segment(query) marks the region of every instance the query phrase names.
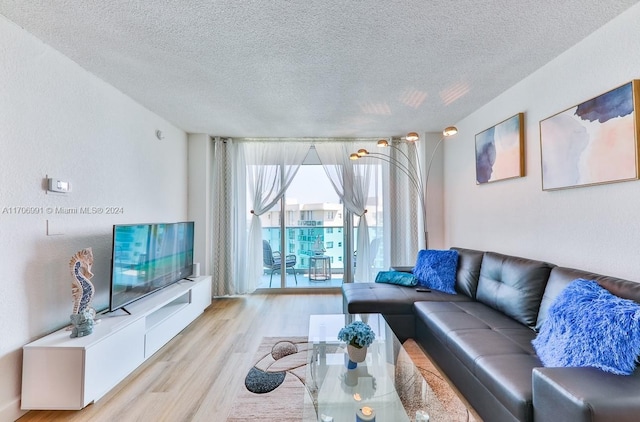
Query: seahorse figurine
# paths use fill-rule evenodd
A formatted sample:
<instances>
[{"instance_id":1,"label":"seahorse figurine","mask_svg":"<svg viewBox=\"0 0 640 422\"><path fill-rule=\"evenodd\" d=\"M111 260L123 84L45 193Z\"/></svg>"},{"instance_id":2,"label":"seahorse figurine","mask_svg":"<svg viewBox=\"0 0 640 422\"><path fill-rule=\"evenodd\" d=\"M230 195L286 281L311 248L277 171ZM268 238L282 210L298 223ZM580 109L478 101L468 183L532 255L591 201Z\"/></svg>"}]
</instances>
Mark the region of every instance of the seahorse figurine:
<instances>
[{"instance_id":1,"label":"seahorse figurine","mask_svg":"<svg viewBox=\"0 0 640 422\"><path fill-rule=\"evenodd\" d=\"M91 269L93 262L93 254L91 248L86 248L77 252L71 259L69 263L72 275L72 296L74 301L72 314L79 314L88 311L95 316L95 310L89 307L93 298L95 291L94 286L90 280L93 276Z\"/></svg>"}]
</instances>

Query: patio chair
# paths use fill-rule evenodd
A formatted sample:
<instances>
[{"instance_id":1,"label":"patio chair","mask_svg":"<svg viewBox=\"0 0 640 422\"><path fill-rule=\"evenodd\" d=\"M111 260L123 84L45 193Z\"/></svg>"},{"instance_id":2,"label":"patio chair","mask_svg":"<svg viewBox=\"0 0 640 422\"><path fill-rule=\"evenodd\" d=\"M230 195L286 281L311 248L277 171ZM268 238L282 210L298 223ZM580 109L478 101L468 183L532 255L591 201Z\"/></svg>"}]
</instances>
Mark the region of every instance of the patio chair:
<instances>
[{"instance_id":1,"label":"patio chair","mask_svg":"<svg viewBox=\"0 0 640 422\"><path fill-rule=\"evenodd\" d=\"M269 287L271 287L272 281L273 272L281 270L281 253L278 251L273 251L268 241L263 240L263 264L264 268L271 271L270 276L270 280ZM293 271L294 278L297 286L297 279L295 267L297 260L296 255L291 254L285 256L285 273L287 268L291 268Z\"/></svg>"}]
</instances>

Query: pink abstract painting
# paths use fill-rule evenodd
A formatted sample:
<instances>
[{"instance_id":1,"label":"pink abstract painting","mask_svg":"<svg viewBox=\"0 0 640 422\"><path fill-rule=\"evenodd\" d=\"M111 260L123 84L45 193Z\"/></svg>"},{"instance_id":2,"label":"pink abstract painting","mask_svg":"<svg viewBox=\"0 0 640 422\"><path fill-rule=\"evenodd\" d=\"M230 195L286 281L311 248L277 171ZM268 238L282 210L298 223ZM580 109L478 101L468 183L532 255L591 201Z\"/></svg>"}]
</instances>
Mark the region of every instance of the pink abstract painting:
<instances>
[{"instance_id":1,"label":"pink abstract painting","mask_svg":"<svg viewBox=\"0 0 640 422\"><path fill-rule=\"evenodd\" d=\"M475 139L476 149L476 183L480 184L517 177L522 177L524 173L524 166L523 145L524 141L523 118L523 113L519 113L496 125L476 135Z\"/></svg>"},{"instance_id":2,"label":"pink abstract painting","mask_svg":"<svg viewBox=\"0 0 640 422\"><path fill-rule=\"evenodd\" d=\"M544 120L540 122L542 173L542 190L550 190L638 179L638 163L637 126L635 108L637 97L637 80L622 86Z\"/></svg>"}]
</instances>

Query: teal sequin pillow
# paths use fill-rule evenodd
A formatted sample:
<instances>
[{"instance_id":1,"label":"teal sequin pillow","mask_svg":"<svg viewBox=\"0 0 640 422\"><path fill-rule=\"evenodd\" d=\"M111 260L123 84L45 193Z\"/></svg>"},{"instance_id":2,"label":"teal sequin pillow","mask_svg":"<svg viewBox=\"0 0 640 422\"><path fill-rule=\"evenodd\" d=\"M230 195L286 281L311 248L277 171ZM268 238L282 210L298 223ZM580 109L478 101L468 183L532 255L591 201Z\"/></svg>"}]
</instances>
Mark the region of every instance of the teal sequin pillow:
<instances>
[{"instance_id":1,"label":"teal sequin pillow","mask_svg":"<svg viewBox=\"0 0 640 422\"><path fill-rule=\"evenodd\" d=\"M412 273L403 272L395 271L380 271L377 275L375 281L377 283L381 283L394 284L404 286L412 287L417 285L417 280Z\"/></svg>"}]
</instances>

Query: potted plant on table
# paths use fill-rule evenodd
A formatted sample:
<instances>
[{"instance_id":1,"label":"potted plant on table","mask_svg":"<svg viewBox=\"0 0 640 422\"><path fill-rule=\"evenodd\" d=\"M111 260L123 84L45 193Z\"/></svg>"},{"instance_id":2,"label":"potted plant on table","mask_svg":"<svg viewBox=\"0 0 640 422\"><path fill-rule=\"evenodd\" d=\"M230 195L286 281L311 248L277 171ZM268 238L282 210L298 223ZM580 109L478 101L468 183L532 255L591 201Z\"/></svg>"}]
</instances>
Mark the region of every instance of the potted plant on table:
<instances>
[{"instance_id":1,"label":"potted plant on table","mask_svg":"<svg viewBox=\"0 0 640 422\"><path fill-rule=\"evenodd\" d=\"M365 361L367 349L373 342L375 338L375 334L369 325L361 321L354 321L340 330L338 334L338 339L347 343L347 350L350 360L356 363Z\"/></svg>"}]
</instances>

